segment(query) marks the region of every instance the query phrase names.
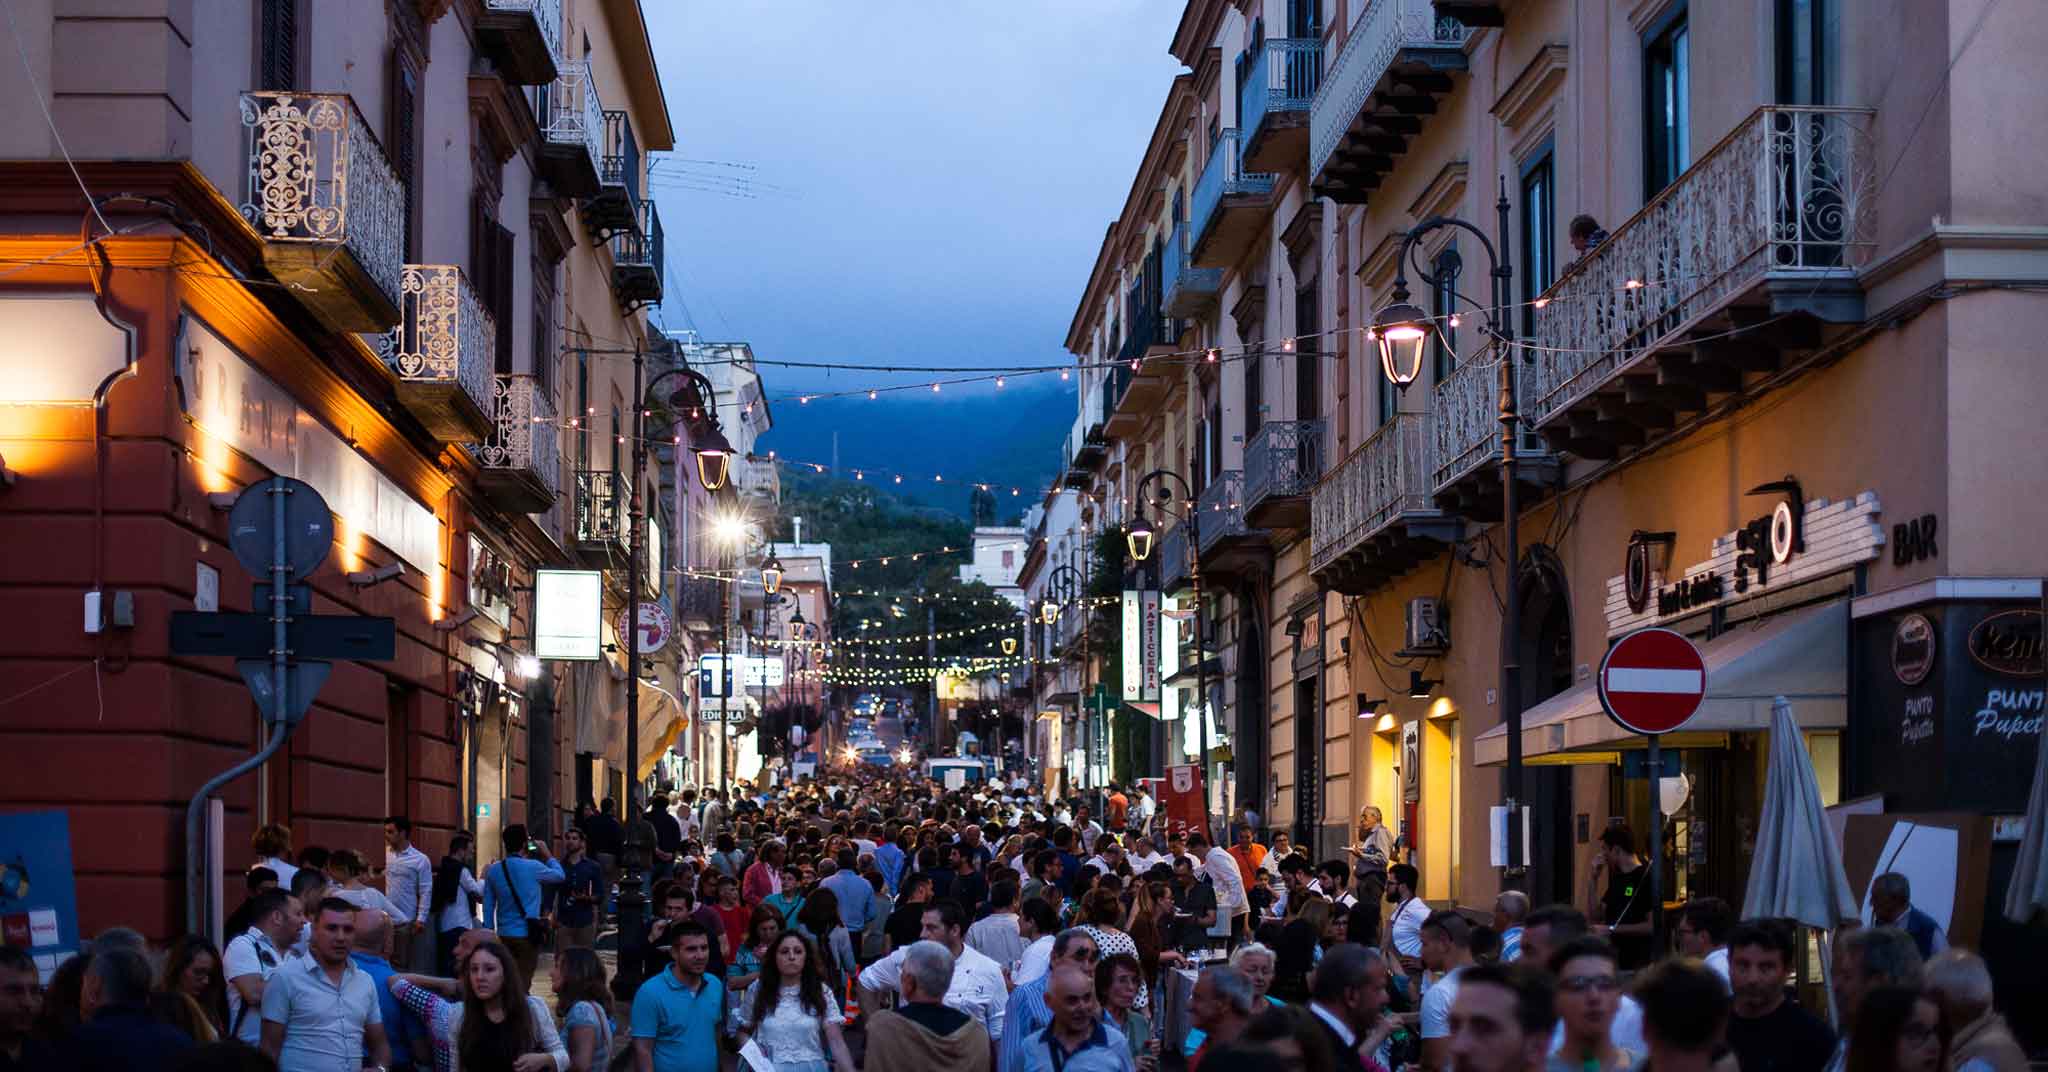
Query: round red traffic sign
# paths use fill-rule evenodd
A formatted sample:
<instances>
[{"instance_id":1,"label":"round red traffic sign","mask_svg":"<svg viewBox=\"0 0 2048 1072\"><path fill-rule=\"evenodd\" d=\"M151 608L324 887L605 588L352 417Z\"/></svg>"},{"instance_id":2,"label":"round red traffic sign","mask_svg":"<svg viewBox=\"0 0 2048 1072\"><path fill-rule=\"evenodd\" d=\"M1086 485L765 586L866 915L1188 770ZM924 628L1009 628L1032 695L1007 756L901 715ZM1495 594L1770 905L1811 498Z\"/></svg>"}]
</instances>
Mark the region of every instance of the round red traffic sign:
<instances>
[{"instance_id":1,"label":"round red traffic sign","mask_svg":"<svg viewBox=\"0 0 2048 1072\"><path fill-rule=\"evenodd\" d=\"M1624 728L1643 735L1674 732L1693 716L1704 698L1705 666L1698 648L1682 634L1663 628L1647 628L1628 634L1613 646L1603 659L1597 680L1598 695L1608 716Z\"/></svg>"}]
</instances>

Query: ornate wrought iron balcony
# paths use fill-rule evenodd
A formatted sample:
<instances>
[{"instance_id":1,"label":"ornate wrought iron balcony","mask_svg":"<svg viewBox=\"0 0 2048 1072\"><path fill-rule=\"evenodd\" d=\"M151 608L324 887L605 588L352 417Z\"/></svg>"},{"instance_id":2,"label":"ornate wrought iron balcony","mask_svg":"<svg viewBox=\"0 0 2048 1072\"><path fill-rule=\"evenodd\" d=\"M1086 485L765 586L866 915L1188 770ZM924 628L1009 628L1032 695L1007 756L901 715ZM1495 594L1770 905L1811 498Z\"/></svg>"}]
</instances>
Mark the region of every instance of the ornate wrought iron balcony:
<instances>
[{"instance_id":1,"label":"ornate wrought iron balcony","mask_svg":"<svg viewBox=\"0 0 2048 1072\"><path fill-rule=\"evenodd\" d=\"M1499 346L1492 344L1464 356L1463 362L1435 388L1430 397L1429 425L1433 440L1431 491L1440 508L1463 517L1488 522L1500 519L1500 501ZM1516 452L1519 483L1543 486L1556 474L1557 459L1546 442L1524 421ZM1526 400L1532 379L1532 363L1520 360L1516 366L1518 398ZM1549 355L1535 354L1539 362Z\"/></svg>"},{"instance_id":2,"label":"ornate wrought iron balcony","mask_svg":"<svg viewBox=\"0 0 2048 1072\"><path fill-rule=\"evenodd\" d=\"M702 631L715 631L720 623L725 584L724 580L708 577L696 577L685 575L680 579L677 606L677 620L686 628Z\"/></svg>"},{"instance_id":3,"label":"ornate wrought iron balcony","mask_svg":"<svg viewBox=\"0 0 2048 1072\"><path fill-rule=\"evenodd\" d=\"M1246 168L1267 172L1298 171L1306 160L1310 106L1321 82L1323 45L1320 39L1268 39L1257 53L1240 96L1239 128L1244 131L1244 159Z\"/></svg>"},{"instance_id":4,"label":"ornate wrought iron balcony","mask_svg":"<svg viewBox=\"0 0 2048 1072\"><path fill-rule=\"evenodd\" d=\"M558 77L557 56L561 54L561 0L487 0L476 21L476 31L481 49L508 80L520 85L545 85Z\"/></svg>"},{"instance_id":5,"label":"ornate wrought iron balcony","mask_svg":"<svg viewBox=\"0 0 2048 1072\"><path fill-rule=\"evenodd\" d=\"M1159 535L1154 553L1161 591L1175 593L1191 586L1194 564L1189 541L1189 526L1183 519Z\"/></svg>"},{"instance_id":6,"label":"ornate wrought iron balcony","mask_svg":"<svg viewBox=\"0 0 2048 1072\"><path fill-rule=\"evenodd\" d=\"M1465 70L1466 58L1462 45L1470 31L1457 21L1440 17L1429 0L1367 0L1366 10L1353 24L1341 50L1329 67L1311 105L1308 172L1315 192L1341 202L1360 203L1375 188L1436 108L1436 99L1451 90L1450 72Z\"/></svg>"},{"instance_id":7,"label":"ornate wrought iron balcony","mask_svg":"<svg viewBox=\"0 0 2048 1072\"><path fill-rule=\"evenodd\" d=\"M479 482L485 494L501 507L514 512L539 514L549 511L555 503L560 482L560 445L553 409L537 377L529 374L497 374L494 378L495 422L490 436L473 450L480 467Z\"/></svg>"},{"instance_id":8,"label":"ornate wrought iron balcony","mask_svg":"<svg viewBox=\"0 0 2048 1072\"><path fill-rule=\"evenodd\" d=\"M577 471L576 479L574 540L590 564L603 566L615 556L622 567L628 542L628 492L624 478L619 473L606 469Z\"/></svg>"},{"instance_id":9,"label":"ornate wrought iron balcony","mask_svg":"<svg viewBox=\"0 0 2048 1072\"><path fill-rule=\"evenodd\" d=\"M539 163L541 172L557 194L568 197L588 197L598 192L604 115L591 68L587 61L562 64L554 81L535 90L536 115L540 117L543 133Z\"/></svg>"},{"instance_id":10,"label":"ornate wrought iron balcony","mask_svg":"<svg viewBox=\"0 0 2048 1072\"><path fill-rule=\"evenodd\" d=\"M1265 421L1245 449L1245 511L1247 523L1273 529L1300 529L1308 523L1310 494L1323 472L1324 424L1319 420L1300 421Z\"/></svg>"},{"instance_id":11,"label":"ornate wrought iron balcony","mask_svg":"<svg viewBox=\"0 0 2048 1072\"><path fill-rule=\"evenodd\" d=\"M384 359L398 380L398 400L436 437L447 442L476 442L488 438L494 429L493 370L496 351L496 326L461 269L452 265L405 265L401 283L401 316L397 329L384 337Z\"/></svg>"},{"instance_id":12,"label":"ornate wrought iron balcony","mask_svg":"<svg viewBox=\"0 0 2048 1072\"><path fill-rule=\"evenodd\" d=\"M1245 568L1261 564L1270 556L1266 531L1248 526L1245 517L1244 475L1239 469L1220 472L1197 496L1196 510L1199 517L1197 549L1203 575L1223 581L1240 575Z\"/></svg>"},{"instance_id":13,"label":"ornate wrought iron balcony","mask_svg":"<svg viewBox=\"0 0 2048 1072\"><path fill-rule=\"evenodd\" d=\"M629 310L660 303L663 291L665 268L663 230L655 202L648 200L639 203L640 222L637 227L615 234L610 241L613 254L612 282L616 300Z\"/></svg>"},{"instance_id":14,"label":"ornate wrought iron balcony","mask_svg":"<svg viewBox=\"0 0 2048 1072\"><path fill-rule=\"evenodd\" d=\"M240 114L246 137L247 187L240 211L262 240L264 265L326 326L342 332L382 332L397 322L404 247L405 199L401 185L370 127L348 94L256 91L240 95Z\"/></svg>"},{"instance_id":15,"label":"ornate wrought iron balcony","mask_svg":"<svg viewBox=\"0 0 2048 1072\"><path fill-rule=\"evenodd\" d=\"M1423 413L1397 413L1315 487L1311 501L1310 570L1334 589L1352 595L1366 594L1438 551L1458 534L1458 524L1435 507L1430 498L1429 439Z\"/></svg>"},{"instance_id":16,"label":"ornate wrought iron balcony","mask_svg":"<svg viewBox=\"0 0 2048 1072\"><path fill-rule=\"evenodd\" d=\"M1750 115L1648 204L1567 270L1533 312L1536 360L1522 401L1526 417L1557 445L1589 457L1610 457L1707 406L1708 396L1743 391L1745 376L1775 371L1784 353L1818 347L1823 324L1862 321L1862 293L1855 266L1869 253L1873 223L1870 110L1765 106Z\"/></svg>"},{"instance_id":17,"label":"ornate wrought iron balcony","mask_svg":"<svg viewBox=\"0 0 2048 1072\"><path fill-rule=\"evenodd\" d=\"M1188 249L1188 224L1184 221L1174 225L1167 248L1162 253L1163 309L1168 316L1190 318L1198 316L1216 303L1221 289L1222 268L1196 268L1190 263Z\"/></svg>"},{"instance_id":18,"label":"ornate wrought iron balcony","mask_svg":"<svg viewBox=\"0 0 2048 1072\"><path fill-rule=\"evenodd\" d=\"M1264 224L1276 178L1273 174L1249 172L1242 166L1240 132L1232 127L1221 131L1208 161L1193 190L1190 205L1191 233L1190 262L1197 267L1225 268L1235 263Z\"/></svg>"},{"instance_id":19,"label":"ornate wrought iron balcony","mask_svg":"<svg viewBox=\"0 0 2048 1072\"><path fill-rule=\"evenodd\" d=\"M582 218L587 228L601 240L640 227L641 157L628 115L624 110L606 110L603 114L603 152L600 158L598 191L582 205Z\"/></svg>"}]
</instances>

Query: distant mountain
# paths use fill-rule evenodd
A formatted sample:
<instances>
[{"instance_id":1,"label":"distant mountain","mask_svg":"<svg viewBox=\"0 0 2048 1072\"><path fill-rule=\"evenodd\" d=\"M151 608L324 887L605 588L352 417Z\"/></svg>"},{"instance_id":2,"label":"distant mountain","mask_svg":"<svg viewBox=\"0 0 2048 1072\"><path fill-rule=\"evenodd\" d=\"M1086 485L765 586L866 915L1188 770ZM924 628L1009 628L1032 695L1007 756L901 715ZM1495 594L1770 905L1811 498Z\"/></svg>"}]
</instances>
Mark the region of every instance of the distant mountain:
<instances>
[{"instance_id":1,"label":"distant mountain","mask_svg":"<svg viewBox=\"0 0 2048 1072\"><path fill-rule=\"evenodd\" d=\"M903 392L870 400L863 397L820 399L804 405L785 399L774 404L774 426L755 448L790 462L832 467L836 451L838 476L851 481L859 471L864 482L878 482L910 502L940 508L959 517L968 517L973 482L990 483L998 498L998 521L1009 521L1039 499L1064 464L1059 452L1072 423L1075 403L1070 384L1054 383L993 389L981 384L954 393Z\"/></svg>"}]
</instances>

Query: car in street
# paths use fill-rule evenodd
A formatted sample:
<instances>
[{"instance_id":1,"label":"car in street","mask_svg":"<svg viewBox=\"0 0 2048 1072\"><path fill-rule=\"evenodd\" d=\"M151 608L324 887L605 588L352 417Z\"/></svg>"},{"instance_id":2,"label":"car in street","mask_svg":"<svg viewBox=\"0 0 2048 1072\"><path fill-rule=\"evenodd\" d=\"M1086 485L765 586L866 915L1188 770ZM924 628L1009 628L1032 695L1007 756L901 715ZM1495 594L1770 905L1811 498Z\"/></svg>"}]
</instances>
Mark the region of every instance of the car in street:
<instances>
[{"instance_id":1,"label":"car in street","mask_svg":"<svg viewBox=\"0 0 2048 1072\"><path fill-rule=\"evenodd\" d=\"M872 748L857 748L856 753L857 761L862 764L883 767L890 767L895 761L891 753L885 748L877 746Z\"/></svg>"}]
</instances>

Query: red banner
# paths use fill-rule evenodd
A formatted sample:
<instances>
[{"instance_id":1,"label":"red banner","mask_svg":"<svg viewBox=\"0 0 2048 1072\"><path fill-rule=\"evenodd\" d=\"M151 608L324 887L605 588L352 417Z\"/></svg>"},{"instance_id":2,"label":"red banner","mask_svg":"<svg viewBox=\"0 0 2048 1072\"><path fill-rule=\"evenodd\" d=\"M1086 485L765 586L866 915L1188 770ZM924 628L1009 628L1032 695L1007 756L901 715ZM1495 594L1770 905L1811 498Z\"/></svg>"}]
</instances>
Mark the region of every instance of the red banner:
<instances>
[{"instance_id":1,"label":"red banner","mask_svg":"<svg viewBox=\"0 0 2048 1072\"><path fill-rule=\"evenodd\" d=\"M1168 767L1161 797L1169 832L1184 833L1189 830L1206 829L1208 817L1200 765L1194 764Z\"/></svg>"}]
</instances>

